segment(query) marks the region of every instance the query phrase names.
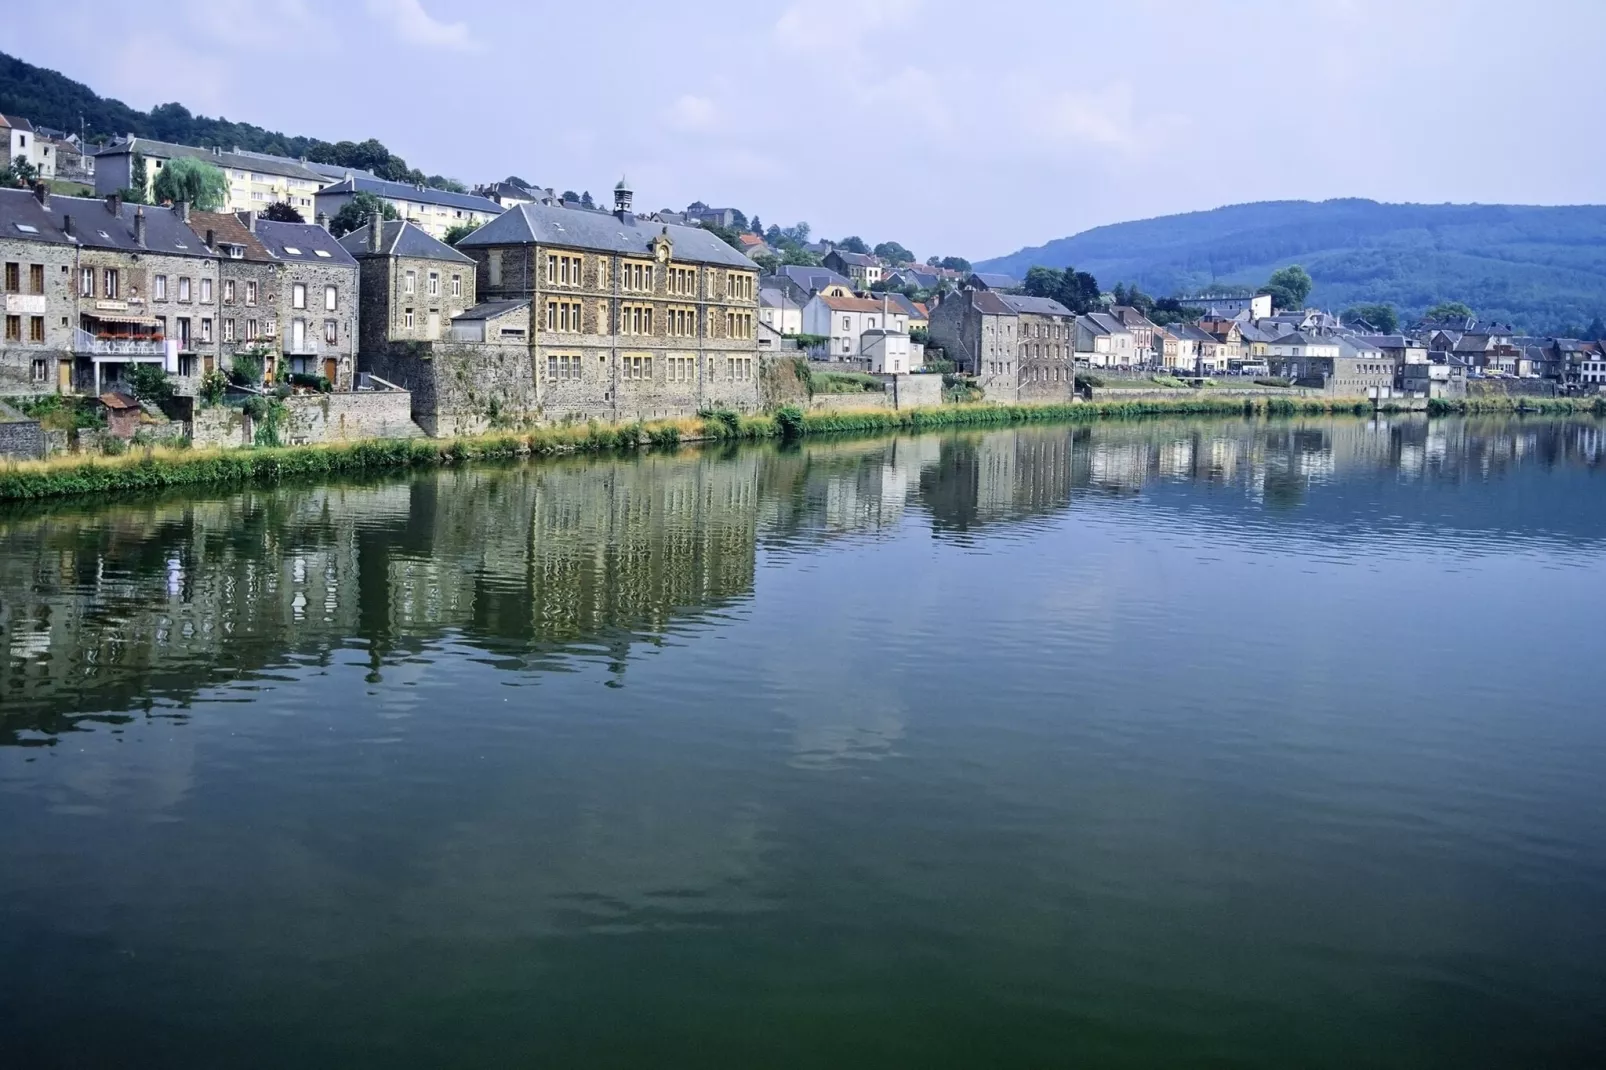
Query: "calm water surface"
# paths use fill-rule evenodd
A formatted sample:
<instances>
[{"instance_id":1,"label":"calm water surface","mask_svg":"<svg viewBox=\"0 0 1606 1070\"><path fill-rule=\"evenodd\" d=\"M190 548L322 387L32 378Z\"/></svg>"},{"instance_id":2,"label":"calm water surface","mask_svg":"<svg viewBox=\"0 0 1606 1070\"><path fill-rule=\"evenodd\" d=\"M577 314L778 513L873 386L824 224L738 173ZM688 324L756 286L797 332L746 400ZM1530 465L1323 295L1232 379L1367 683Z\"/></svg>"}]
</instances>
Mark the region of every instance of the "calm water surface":
<instances>
[{"instance_id":1,"label":"calm water surface","mask_svg":"<svg viewBox=\"0 0 1606 1070\"><path fill-rule=\"evenodd\" d=\"M1606 589L1606 424L1333 421L1152 423L869 440L427 473L411 478L5 510L0 526L0 1066L935 1066L1550 1067L1606 1065L1606 730L1601 641Z\"/></svg>"}]
</instances>

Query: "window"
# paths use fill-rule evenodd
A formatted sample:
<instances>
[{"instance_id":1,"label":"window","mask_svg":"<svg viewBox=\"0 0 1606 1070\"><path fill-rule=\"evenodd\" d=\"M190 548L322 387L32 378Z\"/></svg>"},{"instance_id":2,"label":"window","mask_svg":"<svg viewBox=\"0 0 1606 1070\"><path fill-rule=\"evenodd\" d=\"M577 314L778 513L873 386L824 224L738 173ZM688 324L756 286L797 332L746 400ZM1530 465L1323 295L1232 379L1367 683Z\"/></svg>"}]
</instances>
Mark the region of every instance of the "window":
<instances>
[{"instance_id":1,"label":"window","mask_svg":"<svg viewBox=\"0 0 1606 1070\"><path fill-rule=\"evenodd\" d=\"M413 295L416 290L416 272L412 271L406 271L404 278L404 284L403 293L407 295Z\"/></svg>"},{"instance_id":2,"label":"window","mask_svg":"<svg viewBox=\"0 0 1606 1070\"><path fill-rule=\"evenodd\" d=\"M440 277L438 272L428 272L428 295L434 297L439 296L440 292Z\"/></svg>"},{"instance_id":3,"label":"window","mask_svg":"<svg viewBox=\"0 0 1606 1070\"><path fill-rule=\"evenodd\" d=\"M45 339L45 325L43 316L31 316L29 323L29 341L36 343L43 343Z\"/></svg>"},{"instance_id":4,"label":"window","mask_svg":"<svg viewBox=\"0 0 1606 1070\"><path fill-rule=\"evenodd\" d=\"M178 281L178 300L181 302L187 302L191 301L191 279L188 277L181 277Z\"/></svg>"},{"instance_id":5,"label":"window","mask_svg":"<svg viewBox=\"0 0 1606 1070\"><path fill-rule=\"evenodd\" d=\"M620 310L620 319L619 334L648 335L653 334L653 307L644 305L623 305Z\"/></svg>"},{"instance_id":6,"label":"window","mask_svg":"<svg viewBox=\"0 0 1606 1070\"><path fill-rule=\"evenodd\" d=\"M601 290L607 290L609 287L609 260L605 257L600 257L597 263L597 274L596 287Z\"/></svg>"},{"instance_id":7,"label":"window","mask_svg":"<svg viewBox=\"0 0 1606 1070\"><path fill-rule=\"evenodd\" d=\"M231 304L235 301L236 293L236 289L234 280L225 280L223 287L223 299L225 303Z\"/></svg>"},{"instance_id":8,"label":"window","mask_svg":"<svg viewBox=\"0 0 1606 1070\"><path fill-rule=\"evenodd\" d=\"M232 318L224 318L222 326L222 341L225 343L233 343L235 340L235 320Z\"/></svg>"},{"instance_id":9,"label":"window","mask_svg":"<svg viewBox=\"0 0 1606 1070\"><path fill-rule=\"evenodd\" d=\"M555 380L579 380L582 376L581 364L582 360L581 355L548 355L548 379Z\"/></svg>"},{"instance_id":10,"label":"window","mask_svg":"<svg viewBox=\"0 0 1606 1070\"><path fill-rule=\"evenodd\" d=\"M547 256L546 284L553 285L578 286L582 284L582 257L552 254Z\"/></svg>"},{"instance_id":11,"label":"window","mask_svg":"<svg viewBox=\"0 0 1606 1070\"><path fill-rule=\"evenodd\" d=\"M168 280L166 275L158 274L153 277L152 284L152 296L154 300L160 301L164 301L168 299Z\"/></svg>"},{"instance_id":12,"label":"window","mask_svg":"<svg viewBox=\"0 0 1606 1070\"><path fill-rule=\"evenodd\" d=\"M337 343L338 337L338 328L337 321L333 319L326 319L324 322L324 340L326 344L333 345Z\"/></svg>"},{"instance_id":13,"label":"window","mask_svg":"<svg viewBox=\"0 0 1606 1070\"><path fill-rule=\"evenodd\" d=\"M259 336L259 321L255 319L248 319L246 322L246 341L255 341Z\"/></svg>"},{"instance_id":14,"label":"window","mask_svg":"<svg viewBox=\"0 0 1606 1070\"><path fill-rule=\"evenodd\" d=\"M29 292L33 294L44 294L45 290L44 283L44 264L34 264L30 266L29 279Z\"/></svg>"},{"instance_id":15,"label":"window","mask_svg":"<svg viewBox=\"0 0 1606 1070\"><path fill-rule=\"evenodd\" d=\"M696 272L694 268L678 267L671 267L669 272L667 281L669 292L675 294L689 296L696 296Z\"/></svg>"},{"instance_id":16,"label":"window","mask_svg":"<svg viewBox=\"0 0 1606 1070\"><path fill-rule=\"evenodd\" d=\"M579 333L582 329L582 305L580 301L548 300L546 307L546 330L574 333Z\"/></svg>"},{"instance_id":17,"label":"window","mask_svg":"<svg viewBox=\"0 0 1606 1070\"><path fill-rule=\"evenodd\" d=\"M752 377L752 357L729 357L727 361L727 373L729 378L734 381L750 381Z\"/></svg>"},{"instance_id":18,"label":"window","mask_svg":"<svg viewBox=\"0 0 1606 1070\"><path fill-rule=\"evenodd\" d=\"M415 324L415 314L413 308L409 307L404 310L404 325L405 329L412 330Z\"/></svg>"},{"instance_id":19,"label":"window","mask_svg":"<svg viewBox=\"0 0 1606 1070\"><path fill-rule=\"evenodd\" d=\"M670 336L683 337L690 337L695 336L697 327L697 313L695 308L681 307L673 307L667 310L666 330Z\"/></svg>"},{"instance_id":20,"label":"window","mask_svg":"<svg viewBox=\"0 0 1606 1070\"><path fill-rule=\"evenodd\" d=\"M324 309L327 311L333 311L337 309L337 287L333 285L326 285L324 292Z\"/></svg>"},{"instance_id":21,"label":"window","mask_svg":"<svg viewBox=\"0 0 1606 1070\"><path fill-rule=\"evenodd\" d=\"M200 326L199 341L204 344L212 342L213 324L213 320L208 317L203 317L200 322Z\"/></svg>"},{"instance_id":22,"label":"window","mask_svg":"<svg viewBox=\"0 0 1606 1070\"><path fill-rule=\"evenodd\" d=\"M652 357L644 355L634 355L622 357L622 369L625 379L639 381L652 379Z\"/></svg>"},{"instance_id":23,"label":"window","mask_svg":"<svg viewBox=\"0 0 1606 1070\"><path fill-rule=\"evenodd\" d=\"M494 287L500 285L502 281L502 255L500 250L492 250L488 257L487 265L489 285Z\"/></svg>"},{"instance_id":24,"label":"window","mask_svg":"<svg viewBox=\"0 0 1606 1070\"><path fill-rule=\"evenodd\" d=\"M650 292L653 288L653 277L654 265L647 263L628 261L622 264L623 276L621 282L623 289L641 292Z\"/></svg>"},{"instance_id":25,"label":"window","mask_svg":"<svg viewBox=\"0 0 1606 1070\"><path fill-rule=\"evenodd\" d=\"M306 309L306 286L302 283L296 283L292 285L292 308L297 309Z\"/></svg>"},{"instance_id":26,"label":"window","mask_svg":"<svg viewBox=\"0 0 1606 1070\"><path fill-rule=\"evenodd\" d=\"M263 332L266 337L271 338L276 335L276 318L269 316L263 320Z\"/></svg>"},{"instance_id":27,"label":"window","mask_svg":"<svg viewBox=\"0 0 1606 1070\"><path fill-rule=\"evenodd\" d=\"M256 305L258 297L258 283L254 280L247 280L245 291L245 303L248 305Z\"/></svg>"},{"instance_id":28,"label":"window","mask_svg":"<svg viewBox=\"0 0 1606 1070\"><path fill-rule=\"evenodd\" d=\"M200 300L204 303L210 303L213 298L213 281L209 278L203 278L200 282Z\"/></svg>"},{"instance_id":29,"label":"window","mask_svg":"<svg viewBox=\"0 0 1606 1070\"><path fill-rule=\"evenodd\" d=\"M33 359L31 366L31 378L33 382L44 382L46 378L48 366L46 359Z\"/></svg>"},{"instance_id":30,"label":"window","mask_svg":"<svg viewBox=\"0 0 1606 1070\"><path fill-rule=\"evenodd\" d=\"M19 293L21 288L20 273L20 263L8 261L5 265L4 286L6 293Z\"/></svg>"},{"instance_id":31,"label":"window","mask_svg":"<svg viewBox=\"0 0 1606 1070\"><path fill-rule=\"evenodd\" d=\"M5 321L5 339L9 342L21 342L22 323L20 315L7 315Z\"/></svg>"},{"instance_id":32,"label":"window","mask_svg":"<svg viewBox=\"0 0 1606 1070\"><path fill-rule=\"evenodd\" d=\"M693 382L696 378L696 358L688 356L669 356L666 363L666 377L669 382Z\"/></svg>"},{"instance_id":33,"label":"window","mask_svg":"<svg viewBox=\"0 0 1606 1070\"><path fill-rule=\"evenodd\" d=\"M727 311L727 337L734 339L750 339L753 335L753 318L752 313Z\"/></svg>"},{"instance_id":34,"label":"window","mask_svg":"<svg viewBox=\"0 0 1606 1070\"><path fill-rule=\"evenodd\" d=\"M191 349L191 320L187 317L177 317L176 324L180 349Z\"/></svg>"},{"instance_id":35,"label":"window","mask_svg":"<svg viewBox=\"0 0 1606 1070\"><path fill-rule=\"evenodd\" d=\"M753 276L743 273L727 273L726 280L726 296L731 299L751 299L753 295Z\"/></svg>"},{"instance_id":36,"label":"window","mask_svg":"<svg viewBox=\"0 0 1606 1070\"><path fill-rule=\"evenodd\" d=\"M120 273L118 269L106 267L103 271L103 294L108 299L117 299L120 292Z\"/></svg>"},{"instance_id":37,"label":"window","mask_svg":"<svg viewBox=\"0 0 1606 1070\"><path fill-rule=\"evenodd\" d=\"M85 267L80 269L80 276L79 295L86 297L92 297L95 292L95 269L91 267Z\"/></svg>"}]
</instances>

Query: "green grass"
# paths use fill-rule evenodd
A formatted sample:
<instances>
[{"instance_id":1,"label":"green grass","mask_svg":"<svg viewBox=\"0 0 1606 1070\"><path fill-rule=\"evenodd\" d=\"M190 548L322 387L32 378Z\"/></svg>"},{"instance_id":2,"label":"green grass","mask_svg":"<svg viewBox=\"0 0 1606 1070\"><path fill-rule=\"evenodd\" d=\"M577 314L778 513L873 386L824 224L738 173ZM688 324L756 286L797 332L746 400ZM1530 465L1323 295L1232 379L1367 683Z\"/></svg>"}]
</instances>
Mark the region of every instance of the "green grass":
<instances>
[{"instance_id":1,"label":"green grass","mask_svg":"<svg viewBox=\"0 0 1606 1070\"><path fill-rule=\"evenodd\" d=\"M73 456L0 465L0 500L31 500L65 495L98 494L189 486L230 486L351 473L371 473L530 456L672 448L690 441L739 441L835 434L916 431L965 426L991 427L1048 422L1078 423L1164 416L1221 416L1370 415L1371 403L1359 399L1269 398L1264 396L1160 399L1031 405L970 404L900 410L875 409L805 413L793 406L754 416L714 411L697 418L614 425L592 422L450 440L373 440L337 445L207 451L159 447L134 450L123 456L88 458ZM1532 413L1606 416L1606 399L1501 398L1431 403L1432 414Z\"/></svg>"}]
</instances>

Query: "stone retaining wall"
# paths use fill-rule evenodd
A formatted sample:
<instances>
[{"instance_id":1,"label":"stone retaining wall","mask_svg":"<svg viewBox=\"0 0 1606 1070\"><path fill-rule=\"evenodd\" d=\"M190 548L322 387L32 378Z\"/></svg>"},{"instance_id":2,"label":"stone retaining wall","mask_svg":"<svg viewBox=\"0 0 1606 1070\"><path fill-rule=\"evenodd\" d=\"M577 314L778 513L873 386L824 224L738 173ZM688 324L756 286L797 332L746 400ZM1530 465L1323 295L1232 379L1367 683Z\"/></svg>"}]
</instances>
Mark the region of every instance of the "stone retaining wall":
<instances>
[{"instance_id":1,"label":"stone retaining wall","mask_svg":"<svg viewBox=\"0 0 1606 1070\"><path fill-rule=\"evenodd\" d=\"M874 409L891 409L895 407L891 393L875 393L862 392L850 394L816 394L810 400L810 410L831 412Z\"/></svg>"},{"instance_id":2,"label":"stone retaining wall","mask_svg":"<svg viewBox=\"0 0 1606 1070\"><path fill-rule=\"evenodd\" d=\"M45 455L44 439L38 421L24 417L21 413L7 405L0 404L0 457L15 459L39 459Z\"/></svg>"}]
</instances>

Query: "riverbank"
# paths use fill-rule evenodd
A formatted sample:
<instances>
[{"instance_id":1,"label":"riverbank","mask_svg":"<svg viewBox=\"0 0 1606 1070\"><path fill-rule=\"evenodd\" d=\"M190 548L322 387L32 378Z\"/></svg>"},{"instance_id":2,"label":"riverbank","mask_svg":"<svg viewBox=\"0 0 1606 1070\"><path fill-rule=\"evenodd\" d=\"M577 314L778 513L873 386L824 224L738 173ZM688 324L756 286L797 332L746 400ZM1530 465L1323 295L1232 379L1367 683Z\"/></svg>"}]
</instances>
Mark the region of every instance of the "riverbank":
<instances>
[{"instance_id":1,"label":"riverbank","mask_svg":"<svg viewBox=\"0 0 1606 1070\"><path fill-rule=\"evenodd\" d=\"M804 413L792 407L754 416L723 412L702 417L618 425L561 425L457 439L367 440L348 444L218 451L155 447L117 457L64 456L43 461L13 463L0 468L0 501L23 501L61 496L126 492L186 486L233 485L351 473L363 473L519 457L674 447L684 443L795 438L821 434L916 431L965 426L992 427L1043 422L1076 422L1168 416L1270 417L1308 415L1371 415L1372 403L1359 399L1224 397L1034 405L962 405L920 409ZM1432 415L1489 414L1606 415L1603 399L1502 398L1433 403Z\"/></svg>"}]
</instances>

